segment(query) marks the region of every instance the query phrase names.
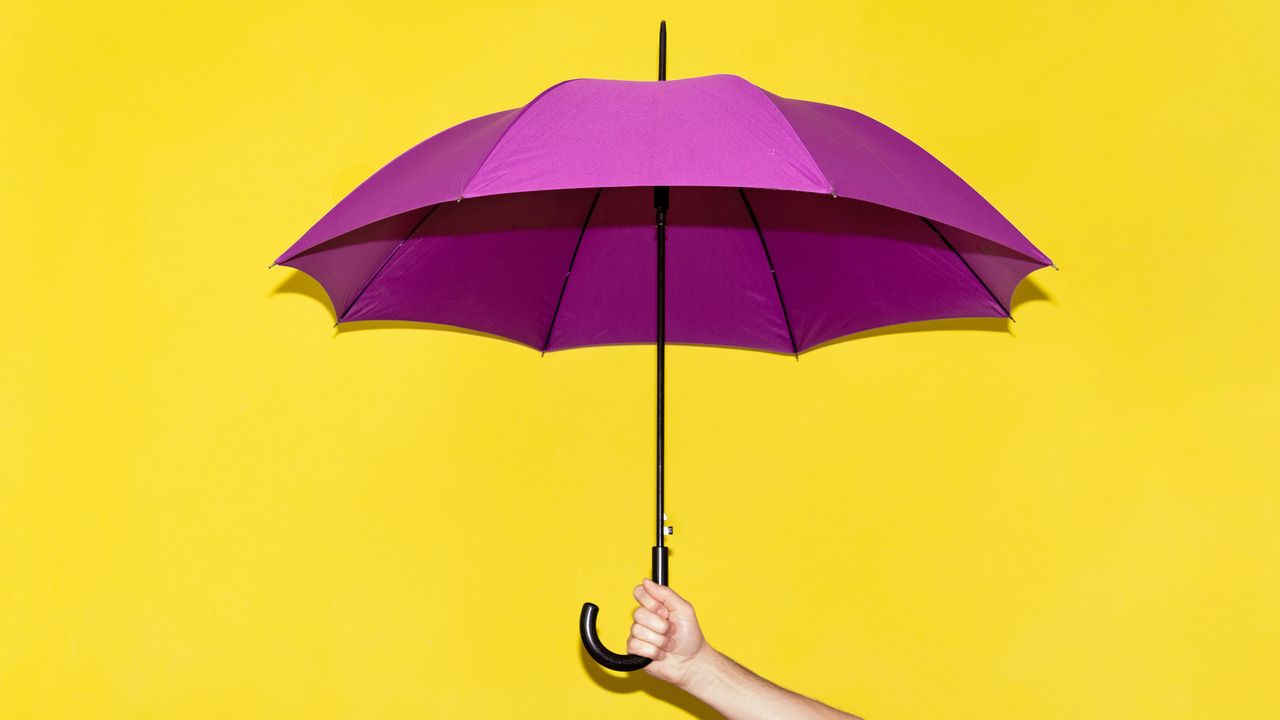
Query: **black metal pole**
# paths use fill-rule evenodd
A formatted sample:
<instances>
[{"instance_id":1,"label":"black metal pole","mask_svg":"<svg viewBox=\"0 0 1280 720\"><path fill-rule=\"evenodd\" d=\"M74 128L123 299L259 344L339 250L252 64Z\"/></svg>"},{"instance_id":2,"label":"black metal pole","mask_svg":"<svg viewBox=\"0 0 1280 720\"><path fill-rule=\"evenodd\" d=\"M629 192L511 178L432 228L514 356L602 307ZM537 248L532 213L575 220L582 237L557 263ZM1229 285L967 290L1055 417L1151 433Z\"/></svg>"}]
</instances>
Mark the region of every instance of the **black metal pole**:
<instances>
[{"instance_id":1,"label":"black metal pole","mask_svg":"<svg viewBox=\"0 0 1280 720\"><path fill-rule=\"evenodd\" d=\"M665 235L666 225L664 201L663 195L666 188L658 187L655 191L655 215L657 251L656 312L656 365L657 371L656 388L656 544L659 548L664 545L665 526L664 509L664 433L665 335Z\"/></svg>"},{"instance_id":2,"label":"black metal pole","mask_svg":"<svg viewBox=\"0 0 1280 720\"><path fill-rule=\"evenodd\" d=\"M664 426L665 404L665 262L666 216L669 204L669 186L654 187L657 274L656 281L656 476L656 542L652 555L652 580L665 586L668 582L667 551L663 543L666 532L664 505ZM666 26L663 20L660 25L658 71L658 81L666 81Z\"/></svg>"}]
</instances>

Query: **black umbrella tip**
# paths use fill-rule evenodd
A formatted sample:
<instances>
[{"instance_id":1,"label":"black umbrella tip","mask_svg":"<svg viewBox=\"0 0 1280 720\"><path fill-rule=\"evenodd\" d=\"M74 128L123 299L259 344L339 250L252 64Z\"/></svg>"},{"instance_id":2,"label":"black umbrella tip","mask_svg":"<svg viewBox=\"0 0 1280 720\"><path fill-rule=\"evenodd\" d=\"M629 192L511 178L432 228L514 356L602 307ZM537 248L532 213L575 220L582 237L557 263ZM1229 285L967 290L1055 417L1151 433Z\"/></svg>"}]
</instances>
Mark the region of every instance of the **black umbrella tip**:
<instances>
[{"instance_id":1,"label":"black umbrella tip","mask_svg":"<svg viewBox=\"0 0 1280 720\"><path fill-rule=\"evenodd\" d=\"M659 44L658 81L666 81L666 41L667 37L666 24L665 20L660 21Z\"/></svg>"}]
</instances>

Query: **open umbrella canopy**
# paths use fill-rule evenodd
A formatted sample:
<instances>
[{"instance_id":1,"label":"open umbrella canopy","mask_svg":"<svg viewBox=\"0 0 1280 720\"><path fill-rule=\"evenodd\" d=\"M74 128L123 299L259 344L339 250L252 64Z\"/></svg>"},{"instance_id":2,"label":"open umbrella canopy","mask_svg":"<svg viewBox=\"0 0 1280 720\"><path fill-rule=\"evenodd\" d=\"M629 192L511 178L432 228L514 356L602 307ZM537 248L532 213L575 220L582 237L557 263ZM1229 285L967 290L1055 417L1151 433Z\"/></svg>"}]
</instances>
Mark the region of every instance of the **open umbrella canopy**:
<instances>
[{"instance_id":1,"label":"open umbrella canopy","mask_svg":"<svg viewBox=\"0 0 1280 720\"><path fill-rule=\"evenodd\" d=\"M669 186L666 341L796 353L841 336L885 325L948 317L1006 316L1018 281L1051 262L974 190L936 159L897 132L855 111L775 96L734 75L717 75L665 82L573 80L553 86L522 108L488 115L455 126L410 149L359 186L276 261L314 276L326 288L339 322L362 320L419 321L458 326L506 337L540 350L656 341L653 186Z\"/></svg>"}]
</instances>

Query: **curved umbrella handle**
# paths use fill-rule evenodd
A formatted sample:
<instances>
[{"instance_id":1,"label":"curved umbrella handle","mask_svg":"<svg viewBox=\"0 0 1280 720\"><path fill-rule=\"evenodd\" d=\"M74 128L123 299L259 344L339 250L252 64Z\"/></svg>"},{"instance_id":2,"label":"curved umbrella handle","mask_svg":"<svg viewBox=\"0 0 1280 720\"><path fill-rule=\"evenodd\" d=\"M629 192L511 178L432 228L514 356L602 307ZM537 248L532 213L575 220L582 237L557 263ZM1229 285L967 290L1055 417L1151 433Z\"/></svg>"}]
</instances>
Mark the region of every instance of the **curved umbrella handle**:
<instances>
[{"instance_id":1,"label":"curved umbrella handle","mask_svg":"<svg viewBox=\"0 0 1280 720\"><path fill-rule=\"evenodd\" d=\"M600 665L609 669L621 672L631 672L642 669L650 663L651 659L631 654L618 654L605 647L599 638L596 625L599 608L595 604L588 602L582 606L579 625L581 641L588 654ZM652 578L656 582L665 586L668 582L668 556L666 547L657 546L652 548Z\"/></svg>"},{"instance_id":2,"label":"curved umbrella handle","mask_svg":"<svg viewBox=\"0 0 1280 720\"><path fill-rule=\"evenodd\" d=\"M642 669L652 661L648 658L631 654L622 655L611 651L603 645L598 636L596 625L596 620L599 609L595 604L588 602L583 604L580 616L580 635L584 647L593 660L602 666L611 670L623 672L631 672Z\"/></svg>"}]
</instances>

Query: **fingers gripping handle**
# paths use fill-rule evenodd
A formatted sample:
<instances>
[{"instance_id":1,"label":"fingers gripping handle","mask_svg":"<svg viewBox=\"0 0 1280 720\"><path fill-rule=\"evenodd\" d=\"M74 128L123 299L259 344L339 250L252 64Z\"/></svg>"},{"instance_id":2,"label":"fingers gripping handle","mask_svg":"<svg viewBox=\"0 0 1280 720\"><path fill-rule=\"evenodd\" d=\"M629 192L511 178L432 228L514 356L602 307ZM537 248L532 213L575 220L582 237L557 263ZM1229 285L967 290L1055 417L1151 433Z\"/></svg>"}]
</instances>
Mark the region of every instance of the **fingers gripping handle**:
<instances>
[{"instance_id":1,"label":"fingers gripping handle","mask_svg":"<svg viewBox=\"0 0 1280 720\"><path fill-rule=\"evenodd\" d=\"M589 655L600 665L611 670L622 672L630 672L642 669L652 661L648 658L631 654L622 655L611 651L603 645L599 638L596 625L599 608L595 604L588 602L583 604L580 616L580 634L583 645ZM652 552L652 576L655 582L667 585L667 547L653 547Z\"/></svg>"}]
</instances>

